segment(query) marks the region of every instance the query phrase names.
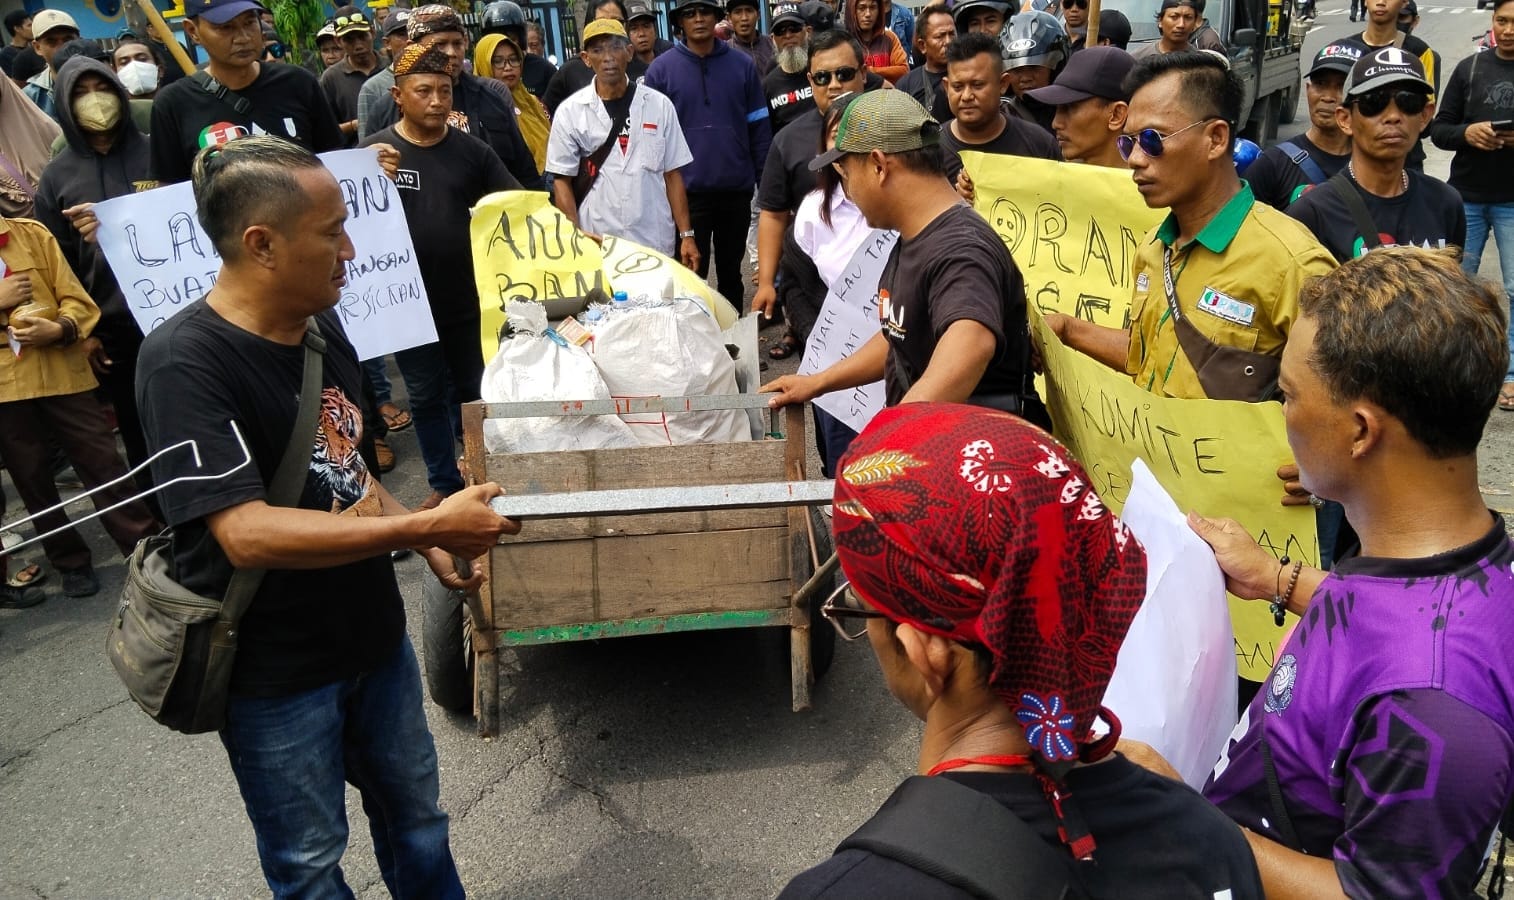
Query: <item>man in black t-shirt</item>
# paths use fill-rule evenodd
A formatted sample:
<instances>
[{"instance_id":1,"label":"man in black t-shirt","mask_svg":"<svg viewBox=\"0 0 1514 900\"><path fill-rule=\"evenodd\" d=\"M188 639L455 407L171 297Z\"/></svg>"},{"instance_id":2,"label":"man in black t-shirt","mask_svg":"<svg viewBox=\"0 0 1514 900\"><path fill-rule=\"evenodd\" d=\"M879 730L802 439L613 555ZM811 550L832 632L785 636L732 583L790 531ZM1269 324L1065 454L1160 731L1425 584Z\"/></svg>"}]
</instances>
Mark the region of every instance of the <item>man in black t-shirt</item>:
<instances>
[{"instance_id":1,"label":"man in black t-shirt","mask_svg":"<svg viewBox=\"0 0 1514 900\"><path fill-rule=\"evenodd\" d=\"M299 66L260 63L263 47L260 15L267 10L255 0L186 0L184 27L186 34L206 51L211 59L203 73L174 82L159 92L153 103L150 139L154 179L165 185L189 180L192 160L200 149L254 133L282 136L316 153L342 148L345 140L330 106L315 77Z\"/></svg>"},{"instance_id":2,"label":"man in black t-shirt","mask_svg":"<svg viewBox=\"0 0 1514 900\"><path fill-rule=\"evenodd\" d=\"M847 31L833 30L815 36L809 56L809 75L816 107L803 115L772 140L756 198L759 210L758 235L758 285L751 308L772 319L777 303L775 279L779 270L784 234L805 195L815 188L816 179L808 164L818 153L823 122L835 98L863 90L866 74L861 43ZM780 349L782 359L797 349L796 335L786 335Z\"/></svg>"},{"instance_id":3,"label":"man in black t-shirt","mask_svg":"<svg viewBox=\"0 0 1514 900\"><path fill-rule=\"evenodd\" d=\"M448 121L451 126L488 144L517 180L530 189L539 189L542 183L541 172L521 134L517 121L518 112L508 87L497 79L476 77L464 69L468 48L468 37L456 12L448 5L430 4L412 9L407 26L409 41L425 48L436 48L447 56L453 80L452 109ZM375 132L394 124L399 118L398 108L392 102L380 104L369 124Z\"/></svg>"},{"instance_id":4,"label":"man in black t-shirt","mask_svg":"<svg viewBox=\"0 0 1514 900\"><path fill-rule=\"evenodd\" d=\"M945 92L953 117L942 126L941 144L944 173L970 204L974 195L971 180L964 170L959 154L963 149L984 153L1058 160L1062 158L1058 143L1050 133L1008 112L1002 98L1009 84L997 38L984 33L970 33L956 37L948 47Z\"/></svg>"},{"instance_id":5,"label":"man in black t-shirt","mask_svg":"<svg viewBox=\"0 0 1514 900\"><path fill-rule=\"evenodd\" d=\"M1319 189L1308 192L1286 211L1310 229L1340 263L1353 259L1378 246L1410 245L1430 248L1465 245L1466 215L1459 194L1443 182L1406 167L1406 158L1431 117L1429 98L1432 88L1417 57L1390 47L1370 52L1356 62L1347 81L1344 103L1337 111L1338 123L1352 141L1351 158L1345 169ZM1369 223L1359 223L1348 202L1353 195L1359 199Z\"/></svg>"},{"instance_id":6,"label":"man in black t-shirt","mask_svg":"<svg viewBox=\"0 0 1514 900\"><path fill-rule=\"evenodd\" d=\"M896 82L895 88L909 93L928 110L932 107L944 79L946 71L946 48L955 35L955 25L950 8L944 3L936 2L923 7L916 17L915 45L917 50L923 54L924 63L910 71Z\"/></svg>"},{"instance_id":7,"label":"man in black t-shirt","mask_svg":"<svg viewBox=\"0 0 1514 900\"><path fill-rule=\"evenodd\" d=\"M1311 123L1304 134L1267 148L1246 170L1246 177L1256 199L1280 210L1285 210L1304 193L1319 185L1342 169L1350 157L1350 138L1341 129L1335 116L1344 92L1344 83L1357 57L1341 44L1328 44L1317 54L1305 81L1306 100Z\"/></svg>"},{"instance_id":8,"label":"man in black t-shirt","mask_svg":"<svg viewBox=\"0 0 1514 900\"><path fill-rule=\"evenodd\" d=\"M453 88L448 57L441 49L412 43L395 62L393 95L401 114L396 125L370 136L363 144L386 142L398 148L400 158L396 186L405 211L439 341L395 353L396 361L406 382L414 424L432 492L422 507L434 506L464 486L456 464L454 436L460 431L460 403L478 399L484 364L479 341L480 309L473 268L469 233L470 209L483 195L521 187L488 144L448 126Z\"/></svg>"},{"instance_id":9,"label":"man in black t-shirt","mask_svg":"<svg viewBox=\"0 0 1514 900\"><path fill-rule=\"evenodd\" d=\"M772 406L803 402L820 395L885 379L888 405L909 401L970 402L1023 415L1049 427L1050 423L1030 382L1026 300L1023 281L1004 244L983 218L957 196L941 170L940 127L914 99L894 89L869 92L851 101L840 119L834 148L810 163L812 169L835 165L846 191L871 226L900 232L877 287L882 330L853 354L817 374L783 376L760 388L775 393Z\"/></svg>"},{"instance_id":10,"label":"man in black t-shirt","mask_svg":"<svg viewBox=\"0 0 1514 900\"><path fill-rule=\"evenodd\" d=\"M1355 54L1355 59L1375 50L1391 47L1399 49L1419 59L1424 70L1426 78L1432 86L1432 97L1440 91L1440 74L1437 55L1422 38L1398 30L1398 17L1407 0L1372 0L1366 4L1365 15L1367 26L1363 32L1331 42ZM1422 143L1417 141L1408 159L1408 167L1414 170L1422 170L1425 154Z\"/></svg>"},{"instance_id":11,"label":"man in black t-shirt","mask_svg":"<svg viewBox=\"0 0 1514 900\"><path fill-rule=\"evenodd\" d=\"M769 117L775 138L784 127L814 107L813 90L808 80L808 42L813 30L801 14L799 6L787 3L775 7L772 23L772 37L775 49L773 68L763 77L764 94L768 101Z\"/></svg>"},{"instance_id":12,"label":"man in black t-shirt","mask_svg":"<svg viewBox=\"0 0 1514 900\"><path fill-rule=\"evenodd\" d=\"M473 588L455 573L451 555L474 559L515 526L488 509L498 485L477 485L432 511L411 514L377 482L356 449L363 438L361 367L335 313L354 251L344 227L348 209L336 180L310 152L280 138L249 137L197 158L193 181L201 222L223 261L214 290L147 336L139 358L138 395L149 450L193 440L197 454L167 453L152 465L163 510L174 531L175 578L201 596L222 597L236 566L267 570L239 626L225 727L219 732L253 827L265 877L275 895L341 896L348 893L338 862L347 837L345 780L358 789L374 833L387 836L376 848L387 889L395 896L463 897L447 838L447 815L440 809L436 755L422 708L419 674L389 553L416 547L449 589ZM323 343L321 389L315 433L294 436L310 316L318 321ZM309 460L300 500L292 508L268 504L268 485L291 443Z\"/></svg>"}]
</instances>

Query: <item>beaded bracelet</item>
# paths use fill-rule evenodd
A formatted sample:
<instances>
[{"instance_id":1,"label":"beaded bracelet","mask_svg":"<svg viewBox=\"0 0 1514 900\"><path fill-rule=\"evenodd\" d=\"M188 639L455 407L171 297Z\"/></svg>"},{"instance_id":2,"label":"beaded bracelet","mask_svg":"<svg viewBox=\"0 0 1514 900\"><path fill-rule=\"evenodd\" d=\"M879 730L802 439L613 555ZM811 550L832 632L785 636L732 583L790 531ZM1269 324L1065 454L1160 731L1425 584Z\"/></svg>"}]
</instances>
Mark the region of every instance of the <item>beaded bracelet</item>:
<instances>
[{"instance_id":1,"label":"beaded bracelet","mask_svg":"<svg viewBox=\"0 0 1514 900\"><path fill-rule=\"evenodd\" d=\"M1277 627L1284 627L1288 603L1296 587L1303 564L1302 560L1294 563L1288 586L1286 591L1280 591L1282 574L1290 563L1290 559L1285 555L1280 560L1280 565L1275 592L1269 607Z\"/></svg>"}]
</instances>

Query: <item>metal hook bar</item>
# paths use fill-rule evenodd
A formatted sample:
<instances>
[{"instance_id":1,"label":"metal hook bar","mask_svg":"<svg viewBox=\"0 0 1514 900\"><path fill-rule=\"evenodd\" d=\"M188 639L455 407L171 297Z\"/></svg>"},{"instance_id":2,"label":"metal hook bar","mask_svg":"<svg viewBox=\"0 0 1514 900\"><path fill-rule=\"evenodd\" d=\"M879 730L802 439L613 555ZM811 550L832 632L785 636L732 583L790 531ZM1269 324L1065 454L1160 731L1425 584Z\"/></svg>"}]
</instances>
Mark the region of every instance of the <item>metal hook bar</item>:
<instances>
[{"instance_id":1,"label":"metal hook bar","mask_svg":"<svg viewBox=\"0 0 1514 900\"><path fill-rule=\"evenodd\" d=\"M252 462L251 453L236 421L229 419L228 424L243 454L243 459L229 470L214 474L182 475L79 519L71 520L68 524L12 545L0 548L0 556L5 556L21 548L45 539L179 483L194 481L217 480L228 476L244 468ZM75 504L101 491L128 480L163 456L185 447L191 450L195 469L204 467L196 439L188 439L160 450L122 475L42 511L11 523L0 525L0 531L11 531L20 526Z\"/></svg>"}]
</instances>

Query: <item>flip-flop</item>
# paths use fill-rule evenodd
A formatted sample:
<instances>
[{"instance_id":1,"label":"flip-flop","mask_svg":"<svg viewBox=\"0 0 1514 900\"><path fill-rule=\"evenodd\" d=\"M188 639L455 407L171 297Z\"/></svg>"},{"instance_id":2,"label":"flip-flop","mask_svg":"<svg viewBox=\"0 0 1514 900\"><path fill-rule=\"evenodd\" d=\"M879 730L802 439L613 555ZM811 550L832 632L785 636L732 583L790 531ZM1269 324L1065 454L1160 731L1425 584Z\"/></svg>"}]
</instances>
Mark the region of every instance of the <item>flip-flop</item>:
<instances>
[{"instance_id":1,"label":"flip-flop","mask_svg":"<svg viewBox=\"0 0 1514 900\"><path fill-rule=\"evenodd\" d=\"M29 564L8 577L5 583L10 587L20 589L33 585L38 585L46 580L48 574L36 564Z\"/></svg>"},{"instance_id":2,"label":"flip-flop","mask_svg":"<svg viewBox=\"0 0 1514 900\"><path fill-rule=\"evenodd\" d=\"M797 339L791 334L785 334L776 345L769 349L768 355L771 359L780 360L790 357L800 349Z\"/></svg>"},{"instance_id":3,"label":"flip-flop","mask_svg":"<svg viewBox=\"0 0 1514 900\"><path fill-rule=\"evenodd\" d=\"M1514 382L1506 382L1500 391L1498 396L1497 405L1500 410L1514 412Z\"/></svg>"},{"instance_id":4,"label":"flip-flop","mask_svg":"<svg viewBox=\"0 0 1514 900\"><path fill-rule=\"evenodd\" d=\"M383 418L387 428L391 432L403 431L412 424L412 416L408 411L401 409L392 403L381 404L378 410Z\"/></svg>"}]
</instances>

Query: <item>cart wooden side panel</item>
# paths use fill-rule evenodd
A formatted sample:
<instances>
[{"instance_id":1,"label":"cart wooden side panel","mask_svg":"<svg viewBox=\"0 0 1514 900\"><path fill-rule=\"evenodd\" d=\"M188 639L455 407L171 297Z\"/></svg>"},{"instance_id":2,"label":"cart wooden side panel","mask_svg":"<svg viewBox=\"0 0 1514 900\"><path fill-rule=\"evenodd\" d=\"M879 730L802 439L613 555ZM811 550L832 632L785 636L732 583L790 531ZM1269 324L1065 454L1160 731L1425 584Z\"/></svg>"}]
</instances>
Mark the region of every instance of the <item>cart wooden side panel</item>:
<instances>
[{"instance_id":1,"label":"cart wooden side panel","mask_svg":"<svg viewBox=\"0 0 1514 900\"><path fill-rule=\"evenodd\" d=\"M808 612L791 605L796 585L809 577L794 566L810 557L809 536L795 527L807 514L803 511L778 508L534 520L518 535L504 537L485 562L488 598L476 607L473 642L477 658L475 694L480 733L496 734L498 718L497 647L681 630L784 625L795 629L795 709L808 709L811 683ZM509 494L539 494L617 489L756 483L803 478L803 415L789 415L787 440L517 454L486 454L481 450L482 408L465 406L465 449L474 479L495 481ZM796 553L796 539L805 542L804 554Z\"/></svg>"}]
</instances>

